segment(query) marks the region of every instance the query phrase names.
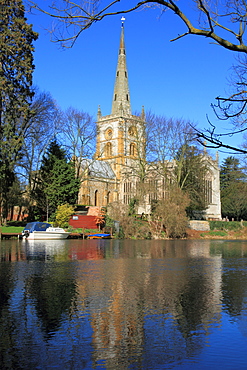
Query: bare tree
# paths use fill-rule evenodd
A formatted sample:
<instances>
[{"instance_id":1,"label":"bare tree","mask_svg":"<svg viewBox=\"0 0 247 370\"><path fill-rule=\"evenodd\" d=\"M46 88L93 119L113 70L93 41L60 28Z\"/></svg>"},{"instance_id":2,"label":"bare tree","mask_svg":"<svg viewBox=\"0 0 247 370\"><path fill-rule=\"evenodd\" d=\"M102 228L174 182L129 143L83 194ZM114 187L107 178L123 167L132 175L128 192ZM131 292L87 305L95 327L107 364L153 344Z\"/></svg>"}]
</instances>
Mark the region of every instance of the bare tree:
<instances>
[{"instance_id":1,"label":"bare tree","mask_svg":"<svg viewBox=\"0 0 247 370\"><path fill-rule=\"evenodd\" d=\"M75 42L82 32L90 27L95 23L107 17L119 14L124 14L143 9L156 8L160 10L161 15L170 11L177 15L185 26L186 30L183 34L178 35L171 40L172 41L191 35L203 36L207 38L217 45L242 55L247 54L246 33L247 7L247 0L224 0L221 2L206 0L191 0L185 3L171 0L166 1L162 0L148 0L138 1L130 6L128 2L117 0L105 2L99 0L85 1L60 0L54 1L45 9L40 7L35 1L28 0L32 7L48 15L57 20L55 26L51 32L54 41L60 42L65 47L72 47ZM225 143L224 136L234 135L247 130L244 117L247 102L245 74L246 70L246 59L235 68L237 79L234 84L235 91L226 97L217 97L217 107L214 107L217 117L223 119L233 120L233 125L231 129L228 133L218 133L216 126L209 122L209 128L202 130L196 130L197 137L198 141L204 144L206 139L210 146L217 148L223 148L236 151L242 153L247 153L245 148L238 147ZM235 126L236 118L242 121L241 127ZM189 16L187 11L188 5L193 11Z\"/></svg>"},{"instance_id":2,"label":"bare tree","mask_svg":"<svg viewBox=\"0 0 247 370\"><path fill-rule=\"evenodd\" d=\"M60 132L58 136L58 140L63 144L63 146L66 150L67 155L73 160L76 160L76 176L78 179L81 175L81 166L83 161L87 158L91 158L94 152L96 135L96 130L95 123L92 116L87 113L78 110L70 106L66 111L61 113L60 120Z\"/></svg>"},{"instance_id":3,"label":"bare tree","mask_svg":"<svg viewBox=\"0 0 247 370\"><path fill-rule=\"evenodd\" d=\"M179 2L159 0L149 0L137 1L136 4L129 6L128 2L121 2L118 0L109 1L108 3L98 0L88 1L57 0L52 2L48 9L41 8L35 1L29 1L32 7L58 20L57 28L54 29L54 36L57 42L62 42L64 46L72 46L83 30L87 29L95 23L106 17L119 14L129 13L139 9L155 7L160 9L161 13L169 10L176 14L186 26L187 31L172 40L176 40L187 35L197 35L210 38L216 43L230 50L247 53L247 47L244 42L244 36L246 28L246 15L247 5L245 0L225 0L223 3L211 2L207 0L191 0L191 4L198 16L195 26L192 21L186 14L186 10L188 3L180 6ZM229 39L222 37L222 33L226 35ZM115 6L117 3L119 6L117 10ZM233 28L228 28L230 24ZM235 42L229 40L233 38Z\"/></svg>"},{"instance_id":4,"label":"bare tree","mask_svg":"<svg viewBox=\"0 0 247 370\"><path fill-rule=\"evenodd\" d=\"M54 100L48 92L40 92L36 88L34 99L31 106L31 109L33 113L29 123L28 128L25 132L21 158L18 163L17 172L19 176L24 177L24 182L27 184L30 191L36 186L36 178L38 175L38 170L40 166L41 159L51 141L53 140L57 130L58 109Z\"/></svg>"}]
</instances>

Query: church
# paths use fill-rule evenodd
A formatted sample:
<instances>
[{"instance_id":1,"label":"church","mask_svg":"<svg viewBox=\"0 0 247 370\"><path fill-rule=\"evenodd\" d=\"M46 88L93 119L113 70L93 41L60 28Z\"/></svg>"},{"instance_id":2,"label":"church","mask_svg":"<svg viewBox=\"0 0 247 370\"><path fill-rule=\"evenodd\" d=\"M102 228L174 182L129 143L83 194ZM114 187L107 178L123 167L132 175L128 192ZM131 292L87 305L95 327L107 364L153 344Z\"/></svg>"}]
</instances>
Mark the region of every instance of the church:
<instances>
[{"instance_id":1,"label":"church","mask_svg":"<svg viewBox=\"0 0 247 370\"><path fill-rule=\"evenodd\" d=\"M146 129L145 114L143 106L140 116L132 115L131 108L124 34L124 17L122 19L120 42L112 105L111 114L106 116L102 116L100 107L98 108L97 123L96 152L93 159L83 159L81 165L82 184L78 197L79 204L103 207L115 202L115 203L128 205L135 196L141 199L136 210L136 214L150 214L153 201L159 201L167 196L166 186L167 180L157 169L157 163L149 163L146 159ZM205 181L205 196L207 200L208 206L204 213L204 219L221 219L220 188L218 159L214 160L205 153L205 159L209 165ZM167 161L166 168L171 174L174 169L174 163Z\"/></svg>"}]
</instances>

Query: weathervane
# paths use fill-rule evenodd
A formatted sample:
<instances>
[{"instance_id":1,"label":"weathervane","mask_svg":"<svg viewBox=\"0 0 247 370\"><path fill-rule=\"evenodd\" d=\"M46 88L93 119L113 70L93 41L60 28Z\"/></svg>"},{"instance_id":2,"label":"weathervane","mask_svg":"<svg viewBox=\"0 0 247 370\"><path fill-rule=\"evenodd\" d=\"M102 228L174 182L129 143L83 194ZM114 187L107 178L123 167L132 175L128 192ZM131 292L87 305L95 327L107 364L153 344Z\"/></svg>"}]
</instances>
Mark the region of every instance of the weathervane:
<instances>
[{"instance_id":1,"label":"weathervane","mask_svg":"<svg viewBox=\"0 0 247 370\"><path fill-rule=\"evenodd\" d=\"M122 22L122 28L124 25L125 17L122 16L121 20Z\"/></svg>"}]
</instances>

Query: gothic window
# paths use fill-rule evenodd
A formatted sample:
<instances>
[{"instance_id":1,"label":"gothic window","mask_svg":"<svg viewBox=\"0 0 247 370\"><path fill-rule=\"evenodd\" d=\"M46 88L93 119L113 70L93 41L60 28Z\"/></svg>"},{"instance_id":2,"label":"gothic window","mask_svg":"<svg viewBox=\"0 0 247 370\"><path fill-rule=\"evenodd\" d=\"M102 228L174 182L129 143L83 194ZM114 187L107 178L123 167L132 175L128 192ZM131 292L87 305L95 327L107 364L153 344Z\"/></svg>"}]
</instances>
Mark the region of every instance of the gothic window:
<instances>
[{"instance_id":1,"label":"gothic window","mask_svg":"<svg viewBox=\"0 0 247 370\"><path fill-rule=\"evenodd\" d=\"M125 70L125 76L127 79L127 72Z\"/></svg>"},{"instance_id":2,"label":"gothic window","mask_svg":"<svg viewBox=\"0 0 247 370\"><path fill-rule=\"evenodd\" d=\"M128 94L126 94L126 95L126 99L128 102L129 98Z\"/></svg>"},{"instance_id":3,"label":"gothic window","mask_svg":"<svg viewBox=\"0 0 247 370\"><path fill-rule=\"evenodd\" d=\"M96 190L94 194L94 205L97 206L98 206L98 190Z\"/></svg>"},{"instance_id":4,"label":"gothic window","mask_svg":"<svg viewBox=\"0 0 247 370\"><path fill-rule=\"evenodd\" d=\"M135 136L137 133L136 127L134 126L130 126L128 130L129 135L131 136Z\"/></svg>"},{"instance_id":5,"label":"gothic window","mask_svg":"<svg viewBox=\"0 0 247 370\"><path fill-rule=\"evenodd\" d=\"M105 147L105 155L107 156L111 156L112 154L112 144L109 142L108 142Z\"/></svg>"},{"instance_id":6,"label":"gothic window","mask_svg":"<svg viewBox=\"0 0 247 370\"><path fill-rule=\"evenodd\" d=\"M123 201L124 199L124 204L129 204L130 200L133 198L134 192L133 194L134 190L133 185L131 182L125 182L124 185L124 194Z\"/></svg>"},{"instance_id":7,"label":"gothic window","mask_svg":"<svg viewBox=\"0 0 247 370\"><path fill-rule=\"evenodd\" d=\"M212 181L210 180L205 180L205 200L207 204L212 204Z\"/></svg>"},{"instance_id":8,"label":"gothic window","mask_svg":"<svg viewBox=\"0 0 247 370\"><path fill-rule=\"evenodd\" d=\"M111 203L110 202L110 191L108 191L107 194L107 204Z\"/></svg>"},{"instance_id":9,"label":"gothic window","mask_svg":"<svg viewBox=\"0 0 247 370\"><path fill-rule=\"evenodd\" d=\"M136 151L135 146L134 142L133 144L132 142L130 145L130 155L133 156L134 156Z\"/></svg>"},{"instance_id":10,"label":"gothic window","mask_svg":"<svg viewBox=\"0 0 247 370\"><path fill-rule=\"evenodd\" d=\"M116 102L117 98L117 94L115 94L114 99Z\"/></svg>"},{"instance_id":11,"label":"gothic window","mask_svg":"<svg viewBox=\"0 0 247 370\"><path fill-rule=\"evenodd\" d=\"M111 128L108 128L105 132L105 138L109 140L112 138L113 134L113 132Z\"/></svg>"}]
</instances>

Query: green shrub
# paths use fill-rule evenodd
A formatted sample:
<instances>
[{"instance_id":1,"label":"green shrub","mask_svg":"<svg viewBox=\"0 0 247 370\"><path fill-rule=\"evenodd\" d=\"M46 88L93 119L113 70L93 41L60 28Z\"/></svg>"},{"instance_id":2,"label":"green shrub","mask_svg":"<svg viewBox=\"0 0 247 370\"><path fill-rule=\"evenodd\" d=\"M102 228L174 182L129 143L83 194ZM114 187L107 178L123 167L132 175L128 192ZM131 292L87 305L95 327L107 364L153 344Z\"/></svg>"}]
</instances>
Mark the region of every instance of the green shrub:
<instances>
[{"instance_id":1,"label":"green shrub","mask_svg":"<svg viewBox=\"0 0 247 370\"><path fill-rule=\"evenodd\" d=\"M229 231L234 230L232 231L238 230L242 228L242 226L247 226L247 222L244 222L242 223L238 221L228 221L230 222L224 221L209 221L210 226L210 230L227 230Z\"/></svg>"},{"instance_id":2,"label":"green shrub","mask_svg":"<svg viewBox=\"0 0 247 370\"><path fill-rule=\"evenodd\" d=\"M59 205L56 211L56 218L55 222L56 226L62 227L63 228L67 228L68 226L68 222L70 218L74 211L74 207L67 204Z\"/></svg>"}]
</instances>

